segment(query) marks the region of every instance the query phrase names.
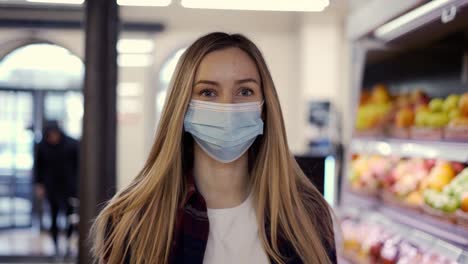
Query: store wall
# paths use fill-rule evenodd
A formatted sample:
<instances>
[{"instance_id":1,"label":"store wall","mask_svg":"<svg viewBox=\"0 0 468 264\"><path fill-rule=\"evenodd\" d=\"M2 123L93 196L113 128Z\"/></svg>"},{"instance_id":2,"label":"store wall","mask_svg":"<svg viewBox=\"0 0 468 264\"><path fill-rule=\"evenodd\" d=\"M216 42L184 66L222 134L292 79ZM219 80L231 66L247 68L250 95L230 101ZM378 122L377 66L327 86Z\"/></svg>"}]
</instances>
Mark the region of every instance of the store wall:
<instances>
[{"instance_id":1,"label":"store wall","mask_svg":"<svg viewBox=\"0 0 468 264\"><path fill-rule=\"evenodd\" d=\"M153 141L158 119L155 109L155 99L159 82L159 72L162 65L177 50L188 45L201 35L214 31L239 32L250 38L259 46L265 57L275 82L282 108L286 126L286 130L291 150L295 153L305 152L306 141L304 131L307 118L306 113L306 103L311 99L330 99L340 107L347 98L343 98L345 74L343 67L343 48L341 13L329 11L325 14L278 13L264 12L206 11L168 8L164 10L143 12L138 13L141 19L153 19L157 16L166 26L165 31L155 34L121 33L122 38L149 38L154 40L153 64L149 67L119 67L119 85L135 85L141 91L133 94L120 94L118 99L119 119L118 128L117 157L118 189L126 186L136 175L143 165ZM34 30L0 29L0 56L7 46L17 40L36 36L68 48L83 59L84 55L84 32L80 30Z\"/></svg>"},{"instance_id":2,"label":"store wall","mask_svg":"<svg viewBox=\"0 0 468 264\"><path fill-rule=\"evenodd\" d=\"M333 104L340 115L342 120L346 117L342 111L347 103L348 83L347 51L348 45L344 35L344 10L330 10L326 13L314 14L302 14L299 29L300 57L299 61L300 67L300 80L301 94L299 98L298 110L300 119L297 123L301 127L298 129L304 131L307 121L308 102L316 100L320 100L329 101ZM297 152L303 152L307 151L307 139L304 132L298 140L297 144L299 148Z\"/></svg>"}]
</instances>

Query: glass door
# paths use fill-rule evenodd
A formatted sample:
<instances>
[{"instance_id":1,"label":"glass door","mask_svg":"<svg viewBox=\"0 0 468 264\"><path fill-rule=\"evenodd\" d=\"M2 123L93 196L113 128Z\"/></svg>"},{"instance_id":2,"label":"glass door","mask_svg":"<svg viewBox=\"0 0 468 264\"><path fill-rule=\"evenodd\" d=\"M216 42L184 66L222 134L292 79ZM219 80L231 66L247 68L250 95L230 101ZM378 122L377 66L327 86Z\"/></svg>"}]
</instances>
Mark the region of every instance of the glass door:
<instances>
[{"instance_id":1,"label":"glass door","mask_svg":"<svg viewBox=\"0 0 468 264\"><path fill-rule=\"evenodd\" d=\"M0 90L0 187L0 229L22 226L27 226L31 224L31 211L32 207L31 198L31 189L33 158L34 134L34 124L33 111L34 107L33 93L25 91L16 91Z\"/></svg>"}]
</instances>

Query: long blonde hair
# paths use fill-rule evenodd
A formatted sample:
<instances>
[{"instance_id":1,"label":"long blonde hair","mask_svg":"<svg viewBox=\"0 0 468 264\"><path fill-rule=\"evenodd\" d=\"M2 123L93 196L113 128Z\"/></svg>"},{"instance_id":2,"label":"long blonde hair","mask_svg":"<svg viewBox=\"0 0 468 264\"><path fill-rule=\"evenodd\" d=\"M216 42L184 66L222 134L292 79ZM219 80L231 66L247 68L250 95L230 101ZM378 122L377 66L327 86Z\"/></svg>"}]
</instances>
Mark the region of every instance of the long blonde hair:
<instances>
[{"instance_id":1,"label":"long blonde hair","mask_svg":"<svg viewBox=\"0 0 468 264\"><path fill-rule=\"evenodd\" d=\"M216 32L199 38L188 48L180 59L172 78L169 95L161 117L155 141L146 164L130 185L115 195L97 217L91 230L94 256L101 262L112 263L123 263L125 256L130 253L132 263L168 263L173 243L173 236L178 210L187 190L186 174L193 160L193 142L190 135L184 132L183 121L192 92L192 88L197 68L204 56L213 51L233 47L237 47L247 53L256 64L259 71L265 102L263 113L264 123L264 134L258 138L249 151L249 163L252 187L259 226L259 235L267 255L277 263L285 263L278 241L287 241L304 263L330 263L326 250L333 247L333 231L331 210L319 192L307 178L297 164L288 147L281 109L273 81L261 52L250 40L241 35Z\"/></svg>"}]
</instances>

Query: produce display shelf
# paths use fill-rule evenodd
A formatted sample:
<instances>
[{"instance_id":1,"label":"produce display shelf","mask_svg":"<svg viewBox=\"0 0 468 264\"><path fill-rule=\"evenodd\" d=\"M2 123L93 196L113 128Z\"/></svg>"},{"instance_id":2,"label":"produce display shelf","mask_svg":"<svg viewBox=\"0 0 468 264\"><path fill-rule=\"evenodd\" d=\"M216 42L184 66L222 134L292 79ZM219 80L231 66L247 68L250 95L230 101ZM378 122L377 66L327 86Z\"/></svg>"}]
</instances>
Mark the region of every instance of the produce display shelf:
<instances>
[{"instance_id":1,"label":"produce display shelf","mask_svg":"<svg viewBox=\"0 0 468 264\"><path fill-rule=\"evenodd\" d=\"M345 198L348 202L343 206L350 205L356 207L360 207L366 210L370 210L374 212L378 212L391 220L422 231L426 233L450 243L463 249L468 251L468 229L449 223L436 219L428 215L414 211L389 205L371 198L347 192Z\"/></svg>"},{"instance_id":2,"label":"produce display shelf","mask_svg":"<svg viewBox=\"0 0 468 264\"><path fill-rule=\"evenodd\" d=\"M383 139L382 139L353 138L351 142L350 148L352 152L362 154L377 154L386 156L389 155L394 155L404 157L414 157L434 159L443 159L453 161L464 162L464 163L468 162L468 142L440 142L416 140Z\"/></svg>"},{"instance_id":3,"label":"produce display shelf","mask_svg":"<svg viewBox=\"0 0 468 264\"><path fill-rule=\"evenodd\" d=\"M435 219L430 216L422 214L417 212L413 212L405 209L383 205L377 210L395 221L412 227L420 230L459 246L468 251L468 229L448 223Z\"/></svg>"}]
</instances>

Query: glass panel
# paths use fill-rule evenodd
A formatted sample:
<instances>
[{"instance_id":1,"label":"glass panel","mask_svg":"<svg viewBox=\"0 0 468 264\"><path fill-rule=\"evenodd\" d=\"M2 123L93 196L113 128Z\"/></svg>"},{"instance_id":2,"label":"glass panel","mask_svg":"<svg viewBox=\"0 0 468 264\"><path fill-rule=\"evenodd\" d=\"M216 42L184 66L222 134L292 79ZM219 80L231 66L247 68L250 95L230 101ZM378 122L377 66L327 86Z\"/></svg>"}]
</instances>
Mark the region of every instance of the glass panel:
<instances>
[{"instance_id":1,"label":"glass panel","mask_svg":"<svg viewBox=\"0 0 468 264\"><path fill-rule=\"evenodd\" d=\"M57 120L61 126L64 131L66 135L70 136L76 139L80 138L82 130L82 120L84 111L83 106L83 96L81 92L70 91L65 93L50 93L46 94L45 101L45 120Z\"/></svg>"},{"instance_id":2,"label":"glass panel","mask_svg":"<svg viewBox=\"0 0 468 264\"><path fill-rule=\"evenodd\" d=\"M30 210L31 206L30 197L30 192L31 172L33 164L33 138L32 125L33 98L31 93L8 91L0 91L0 124L0 159L0 228L14 226L19 224L24 226L30 224Z\"/></svg>"},{"instance_id":3,"label":"glass panel","mask_svg":"<svg viewBox=\"0 0 468 264\"><path fill-rule=\"evenodd\" d=\"M76 139L80 138L82 133L82 121L84 112L83 97L82 92L73 92L71 91L66 93L65 98L66 119L64 123L64 130L68 136L70 136Z\"/></svg>"},{"instance_id":4,"label":"glass panel","mask_svg":"<svg viewBox=\"0 0 468 264\"><path fill-rule=\"evenodd\" d=\"M14 116L15 96L14 92L4 91L0 91L0 105L3 107L0 107L0 131L3 131L0 134L0 177L4 175L8 175L12 174L14 160L13 157L13 144L12 144L14 136L14 124L13 120Z\"/></svg>"},{"instance_id":5,"label":"glass panel","mask_svg":"<svg viewBox=\"0 0 468 264\"><path fill-rule=\"evenodd\" d=\"M33 164L33 144L34 134L32 130L33 125L32 115L33 117L33 99L31 93L18 92L16 98L16 107L15 136L14 140L15 144L15 169L19 171L31 171ZM21 174L17 174L17 176L31 176L22 172Z\"/></svg>"},{"instance_id":6,"label":"glass panel","mask_svg":"<svg viewBox=\"0 0 468 264\"><path fill-rule=\"evenodd\" d=\"M53 93L48 93L45 97L45 102L44 106L45 112L45 119L48 120L54 120L61 121L65 119L65 105L64 98L63 94Z\"/></svg>"}]
</instances>

